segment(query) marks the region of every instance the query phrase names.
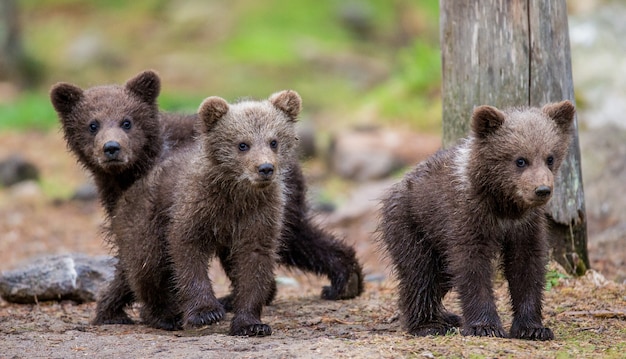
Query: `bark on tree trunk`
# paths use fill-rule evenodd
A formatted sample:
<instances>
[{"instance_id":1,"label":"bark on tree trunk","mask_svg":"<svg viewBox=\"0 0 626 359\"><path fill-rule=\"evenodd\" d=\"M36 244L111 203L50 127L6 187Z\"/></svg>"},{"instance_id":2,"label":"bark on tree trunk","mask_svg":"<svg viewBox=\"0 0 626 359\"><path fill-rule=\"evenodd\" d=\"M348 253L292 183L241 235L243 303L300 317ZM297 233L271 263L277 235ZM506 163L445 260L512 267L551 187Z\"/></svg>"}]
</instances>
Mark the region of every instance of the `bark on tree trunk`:
<instances>
[{"instance_id":1,"label":"bark on tree trunk","mask_svg":"<svg viewBox=\"0 0 626 359\"><path fill-rule=\"evenodd\" d=\"M547 103L568 99L574 102L574 98L566 7L565 0L546 1L540 0L468 0L464 1L440 0L440 40L442 52L443 98L443 146L449 147L468 133L471 113L475 106L485 104L503 108L522 105L539 107ZM571 273L582 274L589 268L586 223L577 124L575 118L575 134L568 156L561 167L554 195L547 207L546 214L549 219L552 256Z\"/></svg>"},{"instance_id":2,"label":"bark on tree trunk","mask_svg":"<svg viewBox=\"0 0 626 359\"><path fill-rule=\"evenodd\" d=\"M22 82L20 61L23 61L23 53L20 42L18 20L18 13L17 6L14 0L0 0L0 81L10 81L19 84Z\"/></svg>"}]
</instances>

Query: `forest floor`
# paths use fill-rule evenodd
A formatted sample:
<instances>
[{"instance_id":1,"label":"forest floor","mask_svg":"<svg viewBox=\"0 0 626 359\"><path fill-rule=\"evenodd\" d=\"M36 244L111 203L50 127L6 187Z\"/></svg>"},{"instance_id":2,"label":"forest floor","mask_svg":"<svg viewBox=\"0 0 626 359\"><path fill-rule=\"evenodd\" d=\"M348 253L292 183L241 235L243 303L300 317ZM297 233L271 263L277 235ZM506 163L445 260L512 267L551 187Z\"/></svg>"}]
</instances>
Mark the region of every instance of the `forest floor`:
<instances>
[{"instance_id":1,"label":"forest floor","mask_svg":"<svg viewBox=\"0 0 626 359\"><path fill-rule=\"evenodd\" d=\"M444 357L473 358L563 358L604 357L623 358L626 351L626 285L610 280L616 274L603 265L603 272L590 271L585 277L559 279L558 283L545 293L544 314L545 324L553 329L556 339L547 343L497 338L465 337L458 334L420 338L407 335L402 328L397 316L395 282L371 238L371 234L364 231L345 237L349 243L354 244L369 280L362 295L355 299L335 302L319 299L320 290L327 280L295 271L278 270L277 276L294 279L280 284L276 300L263 311L263 320L272 326L273 335L265 338L241 338L226 335L231 314L223 322L205 328L173 332L152 329L140 324L96 326L90 324L95 308L95 303L43 302L32 305L11 304L0 300L0 358L200 358L221 357L244 358L389 358L404 357L427 358ZM62 183L64 188L74 188L85 180L85 175L69 154L59 132L10 134L0 133L0 158L5 157L10 149L19 149L42 170L41 186L30 184L0 190L0 270L14 269L25 260L47 254L78 252L96 255L109 253L100 232L103 215L98 202L53 200L42 193L55 191L56 183ZM499 312L506 327L510 326L511 318L506 283L496 280L496 291ZM228 282L218 268L213 268L217 294L228 291ZM453 293L445 299L447 308L460 313L458 302ZM138 309L134 307L133 314L137 318Z\"/></svg>"}]
</instances>

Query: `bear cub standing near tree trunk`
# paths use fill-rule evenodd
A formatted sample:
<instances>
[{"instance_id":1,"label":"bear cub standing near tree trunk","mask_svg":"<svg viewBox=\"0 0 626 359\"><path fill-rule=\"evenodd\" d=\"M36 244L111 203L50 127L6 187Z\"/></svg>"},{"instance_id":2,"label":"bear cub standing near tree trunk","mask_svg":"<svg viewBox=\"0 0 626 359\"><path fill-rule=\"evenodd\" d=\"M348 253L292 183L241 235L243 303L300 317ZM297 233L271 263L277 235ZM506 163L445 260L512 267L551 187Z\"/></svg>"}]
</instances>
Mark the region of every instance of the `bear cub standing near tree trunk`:
<instances>
[{"instance_id":1,"label":"bear cub standing near tree trunk","mask_svg":"<svg viewBox=\"0 0 626 359\"><path fill-rule=\"evenodd\" d=\"M490 106L480 106L474 110L471 121L471 134L454 147L440 151L408 173L401 182L393 186L382 203L381 240L389 255L399 282L399 306L404 324L410 333L416 335L444 335L453 328L461 326L462 335L507 337L496 310L492 285L492 262L500 253L502 268L509 285L513 316L510 336L515 339L548 340L555 338L552 331L542 325L542 304L548 248L544 207L553 192L554 176L566 154L572 135L572 126L575 108L569 101L545 105L542 109L531 108L502 111ZM446 311L442 304L443 296L454 287L458 291L464 318Z\"/></svg>"},{"instance_id":2,"label":"bear cub standing near tree trunk","mask_svg":"<svg viewBox=\"0 0 626 359\"><path fill-rule=\"evenodd\" d=\"M246 101L231 105L219 97L209 97L200 105L199 114L203 128L196 149L186 156L188 164L177 175L178 186L173 190L172 220L168 237L168 247L174 273L176 293L181 306L184 324L195 326L213 323L224 315L224 307L215 297L206 267L213 256L218 256L232 285L230 304L234 313L230 331L230 335L263 336L271 334L271 327L260 322L262 307L273 298L275 291L274 270L283 222L286 197L285 176L296 155L295 123L301 107L301 98L293 91L283 91L262 102Z\"/></svg>"}]
</instances>

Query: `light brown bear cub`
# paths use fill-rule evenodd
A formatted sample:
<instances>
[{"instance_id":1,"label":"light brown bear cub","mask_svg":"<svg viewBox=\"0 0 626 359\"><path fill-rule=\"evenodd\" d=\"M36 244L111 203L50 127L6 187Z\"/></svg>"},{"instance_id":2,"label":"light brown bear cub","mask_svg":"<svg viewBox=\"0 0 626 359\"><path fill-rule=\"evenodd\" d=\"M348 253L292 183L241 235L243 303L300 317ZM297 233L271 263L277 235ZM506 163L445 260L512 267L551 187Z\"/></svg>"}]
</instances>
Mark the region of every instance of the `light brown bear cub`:
<instances>
[{"instance_id":1,"label":"light brown bear cub","mask_svg":"<svg viewBox=\"0 0 626 359\"><path fill-rule=\"evenodd\" d=\"M475 108L471 121L471 135L456 146L437 153L407 174L401 182L393 186L383 202L380 230L382 243L386 248L399 281L399 306L404 324L409 332L415 335L444 335L455 327L462 326L461 333L467 335L507 337L496 310L492 285L493 270L492 261L500 254L502 268L508 282L514 319L509 333L512 338L539 340L554 339L553 332L542 324L542 302L547 258L546 219L544 208L554 189L554 177L566 154L571 138L575 107L568 101L545 105L542 109L530 108L501 111L488 105ZM441 300L452 287L458 291L462 309L462 318L445 310Z\"/></svg>"},{"instance_id":2,"label":"light brown bear cub","mask_svg":"<svg viewBox=\"0 0 626 359\"><path fill-rule=\"evenodd\" d=\"M234 315L231 324L230 335L271 335L271 328L260 320L262 308L273 296L275 291L274 272L285 207L286 191L285 176L296 156L296 142L295 123L301 107L301 98L294 91L284 91L273 95L266 102L246 101L231 105L219 97L209 97L200 105L199 114L203 127L196 149L185 156L187 165L176 175L178 184L173 192L172 220L168 238L168 247L173 269L176 289L182 312L183 324L197 326L211 323L223 317L224 308L215 296L206 267L213 256L219 258L232 284L231 304Z\"/></svg>"}]
</instances>

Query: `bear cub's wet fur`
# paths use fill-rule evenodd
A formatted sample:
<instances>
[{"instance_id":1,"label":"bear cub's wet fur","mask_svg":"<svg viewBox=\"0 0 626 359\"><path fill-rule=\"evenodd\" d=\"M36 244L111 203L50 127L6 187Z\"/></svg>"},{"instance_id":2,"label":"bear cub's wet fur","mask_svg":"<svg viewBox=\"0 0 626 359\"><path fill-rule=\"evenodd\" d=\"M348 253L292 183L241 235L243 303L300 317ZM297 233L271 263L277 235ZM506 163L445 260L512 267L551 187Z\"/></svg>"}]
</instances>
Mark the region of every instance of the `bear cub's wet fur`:
<instances>
[{"instance_id":1,"label":"bear cub's wet fur","mask_svg":"<svg viewBox=\"0 0 626 359\"><path fill-rule=\"evenodd\" d=\"M124 193L133 188L139 188L139 192L146 190L150 184L144 180L164 159L188 144L188 129L194 126L197 116L171 113L159 113L157 100L160 90L160 80L156 72L147 70L140 73L122 85L102 85L83 90L75 85L67 83L56 83L50 91L51 101L59 117L67 146L77 156L78 162L88 170L94 178L106 216L105 234L114 247L118 261L114 278L98 300L94 324L133 324L124 309L140 298L132 290L124 264L125 256L120 256L120 238L125 232L114 233L120 219L115 217L120 201L125 202ZM173 329L173 324L159 320L146 322L148 325ZM150 201L148 196L136 200Z\"/></svg>"},{"instance_id":2,"label":"bear cub's wet fur","mask_svg":"<svg viewBox=\"0 0 626 359\"><path fill-rule=\"evenodd\" d=\"M513 313L510 337L535 340L549 340L554 338L552 331L542 325L542 303L548 249L544 208L554 190L554 177L567 152L570 141L575 108L568 100L538 108L511 109L504 111L488 106L480 106L473 111L470 136L450 149L440 151L408 173L401 182L393 186L382 202L381 240L390 258L399 282L398 303L405 328L414 335L444 335L455 327L461 327L461 333L467 335L507 337L496 310L492 285L493 270L492 261L500 254L502 268L508 282ZM462 318L445 310L441 300L452 287L458 291L462 309Z\"/></svg>"},{"instance_id":3,"label":"bear cub's wet fur","mask_svg":"<svg viewBox=\"0 0 626 359\"><path fill-rule=\"evenodd\" d=\"M274 270L283 222L286 197L285 175L296 159L296 144L295 123L301 107L300 97L294 91L284 91L273 95L266 102L246 101L231 105L219 97L210 97L203 102L199 110L200 118L204 126L197 148L186 156L188 165L177 174L179 184L173 191L172 221L168 237L168 248L174 271L177 294L183 314L183 323L194 326L209 324L225 315L223 305L215 296L206 269L211 257L218 257L231 282L230 304L234 313L230 333L234 335L270 335L271 328L260 321L261 309L275 294Z\"/></svg>"},{"instance_id":4,"label":"bear cub's wet fur","mask_svg":"<svg viewBox=\"0 0 626 359\"><path fill-rule=\"evenodd\" d=\"M164 114L158 111L157 100L160 90L160 79L154 71L144 71L126 82L123 86L117 85L107 85L97 86L84 90L72 84L66 83L58 83L51 88L50 97L61 123L67 146L77 157L79 162L91 173L97 186L101 200L108 214L113 210L121 193L150 171L169 149L176 146L176 141L181 137L180 128L192 126L195 121L195 115Z\"/></svg>"},{"instance_id":5,"label":"bear cub's wet fur","mask_svg":"<svg viewBox=\"0 0 626 359\"><path fill-rule=\"evenodd\" d=\"M143 71L122 86L114 85L98 86L85 90L67 83L60 83L51 88L51 100L60 118L68 146L94 177L109 220L109 236L115 247L119 261L115 277L98 302L95 324L132 324L124 309L135 301L143 302L141 316L146 325L170 330L180 328L181 314L171 305L173 293L168 287L172 275L165 252L164 234L169 224L168 208L171 204L171 200L155 198L155 188L176 187L177 183L161 176L163 163L170 161L194 146L198 135L197 116L158 112L156 100L160 90L160 79L154 71ZM284 172L288 196L279 248L279 263L288 266L328 276L332 285L323 288L322 297L331 300L352 298L363 292L363 277L354 250L314 224L309 217L305 196L306 187L299 163L294 160ZM139 212L150 210L150 206L160 207L158 214L136 219L136 223L129 223L125 217L128 209L137 208L136 202L141 203ZM131 270L133 261L166 264L154 272ZM220 299L226 311L233 310L233 294ZM148 232L155 237L138 248L134 241ZM153 255L144 257L146 251Z\"/></svg>"}]
</instances>

